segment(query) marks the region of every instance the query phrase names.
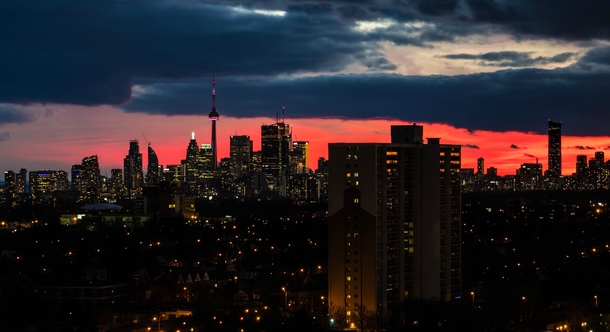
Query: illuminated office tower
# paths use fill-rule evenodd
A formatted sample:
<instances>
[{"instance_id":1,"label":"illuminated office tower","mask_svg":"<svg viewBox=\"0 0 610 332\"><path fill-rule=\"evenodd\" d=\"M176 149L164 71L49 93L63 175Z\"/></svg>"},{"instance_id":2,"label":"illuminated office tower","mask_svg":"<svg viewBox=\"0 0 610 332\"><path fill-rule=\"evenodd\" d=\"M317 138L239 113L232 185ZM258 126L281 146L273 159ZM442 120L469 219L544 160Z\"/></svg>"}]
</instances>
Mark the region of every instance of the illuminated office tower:
<instances>
[{"instance_id":1,"label":"illuminated office tower","mask_svg":"<svg viewBox=\"0 0 610 332\"><path fill-rule=\"evenodd\" d=\"M299 164L297 167L297 173L307 173L309 170L309 141L294 141L292 148L293 153L297 158Z\"/></svg>"},{"instance_id":2,"label":"illuminated office tower","mask_svg":"<svg viewBox=\"0 0 610 332\"><path fill-rule=\"evenodd\" d=\"M386 318L388 311L408 298L448 301L459 297L461 289L461 209L460 176L461 146L441 144L439 138L428 138L427 144L423 144L423 126L391 126L391 143L329 143L329 254L328 273L329 305L343 312L352 329L356 312L363 309L377 313L382 320Z\"/></svg>"},{"instance_id":3,"label":"illuminated office tower","mask_svg":"<svg viewBox=\"0 0 610 332\"><path fill-rule=\"evenodd\" d=\"M147 166L147 170L146 181L148 185L155 185L159 183L160 174L160 170L159 163L157 155L154 150L151 146L150 142L148 142L148 151Z\"/></svg>"},{"instance_id":4,"label":"illuminated office tower","mask_svg":"<svg viewBox=\"0 0 610 332\"><path fill-rule=\"evenodd\" d=\"M16 193L26 193L27 172L26 168L22 168L16 176Z\"/></svg>"},{"instance_id":5,"label":"illuminated office tower","mask_svg":"<svg viewBox=\"0 0 610 332\"><path fill-rule=\"evenodd\" d=\"M215 76L213 71L212 88L212 109L209 115L209 120L212 121L211 147L212 151L212 171L215 172L217 167L218 161L217 149L216 128L216 123L219 119L219 114L216 109L216 101L215 80Z\"/></svg>"},{"instance_id":6,"label":"illuminated office tower","mask_svg":"<svg viewBox=\"0 0 610 332\"><path fill-rule=\"evenodd\" d=\"M124 166L123 171L125 187L129 194L129 198L133 198L133 195L137 195L142 186L143 182L143 172L142 155L139 151L139 140L131 140L130 145L129 151L124 160Z\"/></svg>"},{"instance_id":7,"label":"illuminated office tower","mask_svg":"<svg viewBox=\"0 0 610 332\"><path fill-rule=\"evenodd\" d=\"M195 139L195 134L193 131L191 134L191 139L187 147L186 153L186 157L181 163L183 166L182 170L183 172L183 178L181 182L185 183L185 189L189 192L193 192L196 187L196 183L199 176L198 166L199 156L199 147L197 142Z\"/></svg>"},{"instance_id":8,"label":"illuminated office tower","mask_svg":"<svg viewBox=\"0 0 610 332\"><path fill-rule=\"evenodd\" d=\"M246 175L250 174L250 162L253 150L253 143L249 135L236 135L230 137L230 157L231 161L232 169L231 171L236 178Z\"/></svg>"},{"instance_id":9,"label":"illuminated office tower","mask_svg":"<svg viewBox=\"0 0 610 332\"><path fill-rule=\"evenodd\" d=\"M202 183L202 184L208 180L215 177L214 165L214 161L213 146L210 144L201 144L198 154L197 165L197 182Z\"/></svg>"},{"instance_id":10,"label":"illuminated office tower","mask_svg":"<svg viewBox=\"0 0 610 332\"><path fill-rule=\"evenodd\" d=\"M549 119L548 122L548 176L556 178L562 175L562 171L561 144L561 122L554 122Z\"/></svg>"},{"instance_id":11,"label":"illuminated office tower","mask_svg":"<svg viewBox=\"0 0 610 332\"><path fill-rule=\"evenodd\" d=\"M270 125L263 125L261 128L261 164L262 172L265 177L265 182L266 190L277 193L281 197L286 197L286 174L289 164L289 153L292 146L292 138L290 125L280 122Z\"/></svg>"},{"instance_id":12,"label":"illuminated office tower","mask_svg":"<svg viewBox=\"0 0 610 332\"><path fill-rule=\"evenodd\" d=\"M11 194L15 192L16 176L15 172L13 171L5 171L4 177L5 187L5 192Z\"/></svg>"},{"instance_id":13,"label":"illuminated office tower","mask_svg":"<svg viewBox=\"0 0 610 332\"><path fill-rule=\"evenodd\" d=\"M59 171L45 171L33 171L29 172L30 193L34 194L38 194L49 193L56 191L63 191L68 189L68 177L66 172L61 170Z\"/></svg>"}]
</instances>

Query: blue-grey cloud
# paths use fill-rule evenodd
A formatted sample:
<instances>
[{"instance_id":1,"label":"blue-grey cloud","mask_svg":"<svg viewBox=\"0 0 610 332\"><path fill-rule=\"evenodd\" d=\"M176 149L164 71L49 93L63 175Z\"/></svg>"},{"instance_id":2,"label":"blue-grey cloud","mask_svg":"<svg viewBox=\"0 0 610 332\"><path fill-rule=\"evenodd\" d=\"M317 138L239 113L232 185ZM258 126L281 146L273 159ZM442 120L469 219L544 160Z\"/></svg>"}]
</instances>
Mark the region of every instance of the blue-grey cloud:
<instances>
[{"instance_id":1,"label":"blue-grey cloud","mask_svg":"<svg viewBox=\"0 0 610 332\"><path fill-rule=\"evenodd\" d=\"M604 111L610 106L610 99L606 97L610 87L610 71L590 71L583 69L581 62L569 67L550 70L528 68L457 76L410 76L381 74L359 75L330 75L294 78L263 78L253 79L217 76L217 98L219 113L235 117L272 116L278 107L285 105L288 117L330 117L363 118L385 117L411 121L447 123L471 130L479 129L503 131L516 130L545 133L545 122L551 116L563 122L563 133L567 135L607 135L606 123L610 122L610 113ZM210 102L210 80L193 79L179 82L139 81L142 92L135 96L131 104L122 106L126 111L165 114L208 114Z\"/></svg>"},{"instance_id":2,"label":"blue-grey cloud","mask_svg":"<svg viewBox=\"0 0 610 332\"><path fill-rule=\"evenodd\" d=\"M5 141L10 140L10 132L1 132L0 135L0 142L1 142Z\"/></svg>"},{"instance_id":3,"label":"blue-grey cloud","mask_svg":"<svg viewBox=\"0 0 610 332\"><path fill-rule=\"evenodd\" d=\"M0 102L19 103L64 103L86 105L127 103L130 99L132 82L139 78L176 79L209 76L214 67L224 69L224 74L243 76L267 76L293 74L308 72L336 72L353 63L359 63L371 69L388 70L396 68L367 37L343 22L331 10L323 8L316 10L306 6L296 6L281 16L262 15L217 4L163 1L85 1L63 0L51 2L39 0L0 3L0 30L5 32L0 36L0 69Z\"/></svg>"},{"instance_id":4,"label":"blue-grey cloud","mask_svg":"<svg viewBox=\"0 0 610 332\"><path fill-rule=\"evenodd\" d=\"M7 124L16 123L25 123L33 121L35 117L34 113L26 108L21 106L8 104L0 104L0 126Z\"/></svg>"},{"instance_id":5,"label":"blue-grey cloud","mask_svg":"<svg viewBox=\"0 0 610 332\"><path fill-rule=\"evenodd\" d=\"M475 60L480 61L479 64L485 66L508 67L528 67L536 65L544 65L554 63L564 63L576 56L576 53L567 52L558 54L551 57L546 57L540 56L536 57L532 57L532 52L501 51L503 52L491 52L480 54L469 54L465 53L444 55L439 57L455 60Z\"/></svg>"}]
</instances>

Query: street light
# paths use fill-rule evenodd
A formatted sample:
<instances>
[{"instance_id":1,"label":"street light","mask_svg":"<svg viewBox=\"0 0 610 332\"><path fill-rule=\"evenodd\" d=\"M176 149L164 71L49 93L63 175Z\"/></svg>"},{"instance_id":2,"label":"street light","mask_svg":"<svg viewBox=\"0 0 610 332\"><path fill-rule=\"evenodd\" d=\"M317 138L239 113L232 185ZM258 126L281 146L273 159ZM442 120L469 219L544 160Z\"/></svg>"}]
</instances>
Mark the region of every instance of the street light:
<instances>
[{"instance_id":1,"label":"street light","mask_svg":"<svg viewBox=\"0 0 610 332\"><path fill-rule=\"evenodd\" d=\"M474 291L471 291L472 298L473 308L475 307L475 295Z\"/></svg>"}]
</instances>

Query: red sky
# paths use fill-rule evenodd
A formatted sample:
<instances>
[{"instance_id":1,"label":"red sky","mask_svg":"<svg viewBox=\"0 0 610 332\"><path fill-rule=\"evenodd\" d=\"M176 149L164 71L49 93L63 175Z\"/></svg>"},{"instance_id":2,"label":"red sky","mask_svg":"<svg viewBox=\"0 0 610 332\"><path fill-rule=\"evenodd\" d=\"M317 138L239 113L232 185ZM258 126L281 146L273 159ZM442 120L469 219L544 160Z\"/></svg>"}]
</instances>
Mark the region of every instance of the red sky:
<instances>
[{"instance_id":1,"label":"red sky","mask_svg":"<svg viewBox=\"0 0 610 332\"><path fill-rule=\"evenodd\" d=\"M185 158L186 150L193 130L199 144L209 143L211 127L206 115L198 116L172 116L126 113L121 110L108 106L89 108L73 106L53 106L53 112L41 112L34 115L32 123L5 125L2 130L10 132L10 139L0 142L0 169L18 171L22 166L29 170L50 169L69 170L72 164L80 163L84 156L98 155L102 172L108 172L113 168L122 168L123 159L127 153L130 139L138 139L146 162L146 146L142 133L151 141L162 165L175 164ZM469 131L442 124L417 123L424 126L424 137L441 137L441 143L463 145L462 168L476 168L476 158L485 157L485 167L496 167L501 175L514 174L521 163L535 162L534 155L547 169L547 135L518 132ZM284 121L292 125L293 140L310 141L310 167L316 169L318 157L327 158L327 143L332 142L390 142L390 125L413 123L390 120L292 119L288 118ZM275 118L258 118L238 119L221 115L218 125L218 145L220 158L228 156L230 135L249 135L254 142L254 150L260 150L260 125L275 123ZM580 137L562 136L563 174L568 175L574 172L576 155L585 154L591 159L596 151L602 151L610 145L610 137ZM546 127L546 119L542 119L540 125L543 131ZM575 146L590 147L586 150L579 149ZM478 149L464 146L478 146Z\"/></svg>"}]
</instances>

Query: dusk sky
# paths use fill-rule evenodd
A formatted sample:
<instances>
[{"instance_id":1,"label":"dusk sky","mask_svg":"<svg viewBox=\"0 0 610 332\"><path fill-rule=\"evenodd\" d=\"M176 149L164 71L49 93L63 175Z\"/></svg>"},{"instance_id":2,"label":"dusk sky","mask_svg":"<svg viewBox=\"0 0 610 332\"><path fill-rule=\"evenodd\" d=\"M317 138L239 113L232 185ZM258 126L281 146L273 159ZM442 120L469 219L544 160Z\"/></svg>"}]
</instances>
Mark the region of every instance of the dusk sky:
<instances>
[{"instance_id":1,"label":"dusk sky","mask_svg":"<svg viewBox=\"0 0 610 332\"><path fill-rule=\"evenodd\" d=\"M389 142L390 124L423 124L425 137L441 137L441 142L463 145L463 167L476 168L476 158L485 157L485 167L496 166L501 174L514 174L520 163L540 161L547 170L547 120L562 121L563 175L574 173L576 156L610 149L610 2L595 0L382 0L204 1L174 0L146 1L19 0L0 3L0 170L68 169L86 156L98 154L103 174L121 167L131 139L140 139L141 153L147 154L142 132L151 141L162 165L181 163L193 131L199 144L210 142L211 76L216 73L219 157L228 157L229 135L251 135L255 151L260 149L260 125L274 123L277 112L286 107L285 121L293 126L294 139L310 141L313 169L319 157L327 157L328 142Z\"/></svg>"}]
</instances>

